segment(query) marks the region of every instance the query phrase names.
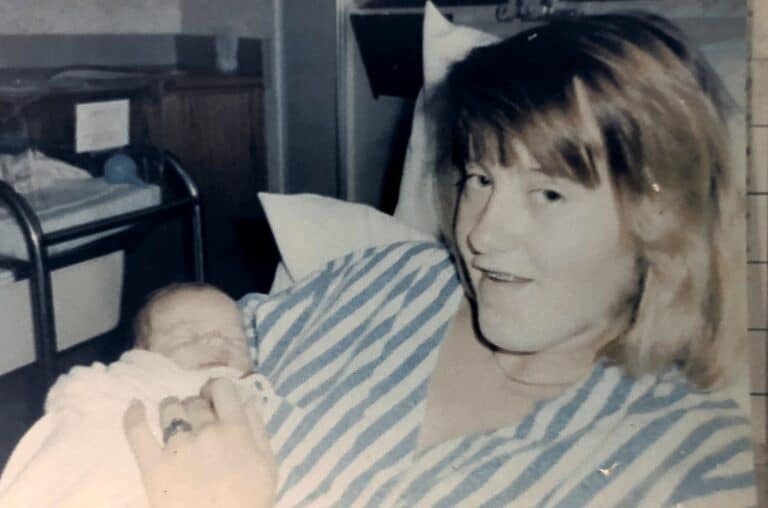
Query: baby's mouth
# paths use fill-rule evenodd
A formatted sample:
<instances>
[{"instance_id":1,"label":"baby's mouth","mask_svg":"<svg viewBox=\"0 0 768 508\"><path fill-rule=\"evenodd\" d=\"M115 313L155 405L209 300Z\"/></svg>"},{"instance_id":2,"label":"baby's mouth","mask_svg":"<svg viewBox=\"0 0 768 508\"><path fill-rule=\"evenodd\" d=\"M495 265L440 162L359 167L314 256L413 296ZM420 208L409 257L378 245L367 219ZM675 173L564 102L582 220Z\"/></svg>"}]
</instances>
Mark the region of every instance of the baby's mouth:
<instances>
[{"instance_id":1,"label":"baby's mouth","mask_svg":"<svg viewBox=\"0 0 768 508\"><path fill-rule=\"evenodd\" d=\"M224 361L211 361L209 362L204 362L199 365L200 368L206 368L217 367L228 366L228 362Z\"/></svg>"}]
</instances>

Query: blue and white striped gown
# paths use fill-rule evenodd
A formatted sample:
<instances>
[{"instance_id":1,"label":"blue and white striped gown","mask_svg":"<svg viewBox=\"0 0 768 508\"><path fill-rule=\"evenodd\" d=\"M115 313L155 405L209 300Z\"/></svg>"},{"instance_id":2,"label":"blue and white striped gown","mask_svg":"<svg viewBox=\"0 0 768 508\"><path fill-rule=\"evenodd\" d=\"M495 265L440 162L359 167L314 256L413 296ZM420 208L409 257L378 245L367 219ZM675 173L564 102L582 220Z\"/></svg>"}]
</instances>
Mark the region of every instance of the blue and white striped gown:
<instances>
[{"instance_id":1,"label":"blue and white striped gown","mask_svg":"<svg viewBox=\"0 0 768 508\"><path fill-rule=\"evenodd\" d=\"M278 506L404 506L470 507L695 506L739 507L754 505L755 496L749 421L736 404L723 395L694 393L675 375L629 379L616 367L597 366L586 381L551 401L543 402L520 423L491 432L460 437L417 453L416 449L428 382L436 362L438 347L461 299L462 290L446 251L434 243L401 243L346 255L283 293L269 297L247 296L241 301L251 337L255 338L258 363L255 387L261 392L271 444L280 464Z\"/></svg>"}]
</instances>

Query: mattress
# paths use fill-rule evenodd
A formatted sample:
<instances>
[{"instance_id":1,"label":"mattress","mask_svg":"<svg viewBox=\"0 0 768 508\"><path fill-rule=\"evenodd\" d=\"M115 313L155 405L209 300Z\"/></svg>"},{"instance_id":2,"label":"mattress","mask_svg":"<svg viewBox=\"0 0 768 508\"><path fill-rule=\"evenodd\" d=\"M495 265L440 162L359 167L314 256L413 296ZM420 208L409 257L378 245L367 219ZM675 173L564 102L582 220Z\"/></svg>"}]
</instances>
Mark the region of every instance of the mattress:
<instances>
[{"instance_id":1,"label":"mattress","mask_svg":"<svg viewBox=\"0 0 768 508\"><path fill-rule=\"evenodd\" d=\"M111 184L102 178L87 178L89 179L62 180L53 185L34 190L23 195L37 214L44 232L50 232L141 209L156 205L161 202L161 191L158 185ZM23 236L17 223L8 210L0 208L0 256L16 259L27 259L27 251ZM117 229L76 239L53 246L49 249L49 254L59 253L89 242L106 235L114 233Z\"/></svg>"}]
</instances>

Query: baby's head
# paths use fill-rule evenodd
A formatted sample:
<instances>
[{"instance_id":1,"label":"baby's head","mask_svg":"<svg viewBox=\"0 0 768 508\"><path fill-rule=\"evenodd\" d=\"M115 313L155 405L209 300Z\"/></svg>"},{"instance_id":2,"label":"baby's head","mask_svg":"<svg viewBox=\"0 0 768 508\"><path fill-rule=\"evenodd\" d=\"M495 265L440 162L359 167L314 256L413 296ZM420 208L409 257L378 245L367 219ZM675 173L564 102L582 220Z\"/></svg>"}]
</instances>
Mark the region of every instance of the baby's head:
<instances>
[{"instance_id":1,"label":"baby's head","mask_svg":"<svg viewBox=\"0 0 768 508\"><path fill-rule=\"evenodd\" d=\"M251 370L251 361L240 310L234 300L221 291L212 286L200 283L171 284L153 293L138 314L134 323L136 347L159 353L169 358L182 368L195 369L225 365L244 371Z\"/></svg>"}]
</instances>

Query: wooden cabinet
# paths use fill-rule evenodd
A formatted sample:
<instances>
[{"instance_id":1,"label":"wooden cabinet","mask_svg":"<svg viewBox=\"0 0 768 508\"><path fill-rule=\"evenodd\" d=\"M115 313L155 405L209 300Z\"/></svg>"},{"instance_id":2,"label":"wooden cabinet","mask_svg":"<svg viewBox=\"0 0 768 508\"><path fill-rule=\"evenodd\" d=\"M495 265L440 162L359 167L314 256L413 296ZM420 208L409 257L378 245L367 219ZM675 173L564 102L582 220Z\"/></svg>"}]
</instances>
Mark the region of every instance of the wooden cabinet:
<instances>
[{"instance_id":1,"label":"wooden cabinet","mask_svg":"<svg viewBox=\"0 0 768 508\"><path fill-rule=\"evenodd\" d=\"M260 78L229 76L181 76L164 81L158 104L160 114L150 115L158 124L150 126L150 136L154 143L167 149L178 156L185 169L192 175L200 191L203 209L206 262L206 279L236 297L256 289L264 290L264 278L271 276L265 272L263 253L254 243L265 244L264 229L254 218L258 216L257 192L267 189L263 120L263 90Z\"/></svg>"}]
</instances>

